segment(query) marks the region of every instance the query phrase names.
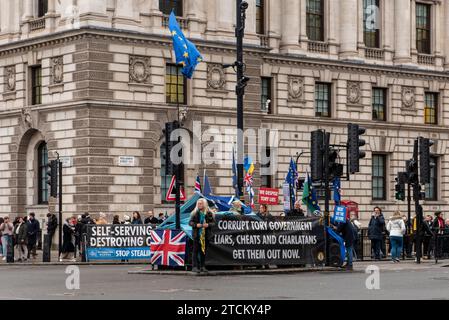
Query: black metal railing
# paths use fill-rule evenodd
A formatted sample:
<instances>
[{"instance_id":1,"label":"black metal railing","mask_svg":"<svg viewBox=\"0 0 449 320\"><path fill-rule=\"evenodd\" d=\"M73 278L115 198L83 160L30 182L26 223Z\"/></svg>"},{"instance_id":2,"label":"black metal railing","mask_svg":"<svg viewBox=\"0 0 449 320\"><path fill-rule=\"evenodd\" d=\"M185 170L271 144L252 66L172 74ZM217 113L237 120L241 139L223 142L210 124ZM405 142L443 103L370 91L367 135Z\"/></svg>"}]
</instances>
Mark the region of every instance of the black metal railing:
<instances>
[{"instance_id":1,"label":"black metal railing","mask_svg":"<svg viewBox=\"0 0 449 320\"><path fill-rule=\"evenodd\" d=\"M442 233L435 233L432 235L424 236L422 246L422 256L425 258L435 258L437 261L443 259L449 259L449 233L446 234ZM358 261L365 261L374 260L374 255L371 241L368 235L368 229L361 229L358 237L355 243L355 251ZM402 258L405 259L409 258L410 259L416 257L416 243L415 235L406 234L404 237ZM381 247L381 259L387 259L390 255L391 249L390 240L388 234L384 234Z\"/></svg>"}]
</instances>

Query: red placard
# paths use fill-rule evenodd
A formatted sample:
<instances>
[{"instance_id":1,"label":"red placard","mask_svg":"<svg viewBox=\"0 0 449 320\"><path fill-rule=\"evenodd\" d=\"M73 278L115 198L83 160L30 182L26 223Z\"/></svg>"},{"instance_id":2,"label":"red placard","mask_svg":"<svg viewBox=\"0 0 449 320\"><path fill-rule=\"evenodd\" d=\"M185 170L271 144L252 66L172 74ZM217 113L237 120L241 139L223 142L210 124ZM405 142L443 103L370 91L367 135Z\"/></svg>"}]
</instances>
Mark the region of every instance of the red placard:
<instances>
[{"instance_id":1,"label":"red placard","mask_svg":"<svg viewBox=\"0 0 449 320\"><path fill-rule=\"evenodd\" d=\"M279 191L278 189L268 188L260 188L259 191L258 203L260 204L273 205L278 205L279 203Z\"/></svg>"}]
</instances>

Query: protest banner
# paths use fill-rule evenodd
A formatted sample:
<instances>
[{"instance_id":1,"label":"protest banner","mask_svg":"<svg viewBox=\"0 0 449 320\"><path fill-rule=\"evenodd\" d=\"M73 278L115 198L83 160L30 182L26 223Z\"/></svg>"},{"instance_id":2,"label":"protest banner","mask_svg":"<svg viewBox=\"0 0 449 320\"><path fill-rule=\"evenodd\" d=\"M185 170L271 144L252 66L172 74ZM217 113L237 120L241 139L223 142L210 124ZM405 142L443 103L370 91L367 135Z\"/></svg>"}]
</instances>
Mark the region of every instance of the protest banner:
<instances>
[{"instance_id":1,"label":"protest banner","mask_svg":"<svg viewBox=\"0 0 449 320\"><path fill-rule=\"evenodd\" d=\"M321 223L319 218L274 218L269 221L261 221L252 217L230 216L217 216L215 225L212 229L206 260L207 265L225 266L258 265L295 265L318 264L322 263L324 259L324 227Z\"/></svg>"}]
</instances>

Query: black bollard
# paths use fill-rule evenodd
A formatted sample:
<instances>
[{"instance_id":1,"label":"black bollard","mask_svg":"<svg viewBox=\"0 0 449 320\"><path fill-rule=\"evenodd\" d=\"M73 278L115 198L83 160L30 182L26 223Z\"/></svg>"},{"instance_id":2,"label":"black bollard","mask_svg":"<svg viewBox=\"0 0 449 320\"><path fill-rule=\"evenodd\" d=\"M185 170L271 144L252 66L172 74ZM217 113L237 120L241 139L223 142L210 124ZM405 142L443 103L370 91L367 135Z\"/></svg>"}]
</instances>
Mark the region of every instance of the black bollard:
<instances>
[{"instance_id":1,"label":"black bollard","mask_svg":"<svg viewBox=\"0 0 449 320\"><path fill-rule=\"evenodd\" d=\"M48 234L45 234L44 236L43 249L43 262L51 262L51 253L50 242L50 238Z\"/></svg>"},{"instance_id":2,"label":"black bollard","mask_svg":"<svg viewBox=\"0 0 449 320\"><path fill-rule=\"evenodd\" d=\"M8 242L7 249L7 257L6 262L9 263L14 263L14 246L12 237L10 237Z\"/></svg>"}]
</instances>

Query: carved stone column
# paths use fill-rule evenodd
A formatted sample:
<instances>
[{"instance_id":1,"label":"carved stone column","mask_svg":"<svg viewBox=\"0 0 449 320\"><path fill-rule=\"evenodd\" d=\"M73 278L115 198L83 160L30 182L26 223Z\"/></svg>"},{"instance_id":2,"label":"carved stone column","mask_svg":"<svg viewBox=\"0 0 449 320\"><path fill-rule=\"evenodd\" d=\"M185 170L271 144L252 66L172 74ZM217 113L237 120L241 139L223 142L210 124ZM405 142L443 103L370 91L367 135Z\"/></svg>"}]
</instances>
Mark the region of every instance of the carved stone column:
<instances>
[{"instance_id":1,"label":"carved stone column","mask_svg":"<svg viewBox=\"0 0 449 320\"><path fill-rule=\"evenodd\" d=\"M357 0L347 0L343 1L340 1L341 10L340 21L340 56L343 58L352 58L358 56L358 51L357 47L358 39L357 40L358 34L358 22L359 18Z\"/></svg>"},{"instance_id":2,"label":"carved stone column","mask_svg":"<svg viewBox=\"0 0 449 320\"><path fill-rule=\"evenodd\" d=\"M410 22L411 14L411 4L410 0L395 0L395 32L396 36L395 51L395 62L400 64L405 63L411 62L411 47L410 45L413 40L411 42L411 20Z\"/></svg>"},{"instance_id":3,"label":"carved stone column","mask_svg":"<svg viewBox=\"0 0 449 320\"><path fill-rule=\"evenodd\" d=\"M281 52L286 53L297 53L301 51L299 43L300 31L300 1L296 0L282 0L282 25L281 48Z\"/></svg>"}]
</instances>

